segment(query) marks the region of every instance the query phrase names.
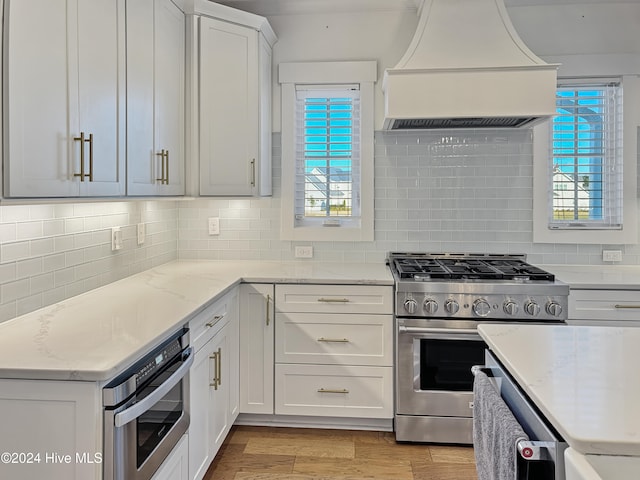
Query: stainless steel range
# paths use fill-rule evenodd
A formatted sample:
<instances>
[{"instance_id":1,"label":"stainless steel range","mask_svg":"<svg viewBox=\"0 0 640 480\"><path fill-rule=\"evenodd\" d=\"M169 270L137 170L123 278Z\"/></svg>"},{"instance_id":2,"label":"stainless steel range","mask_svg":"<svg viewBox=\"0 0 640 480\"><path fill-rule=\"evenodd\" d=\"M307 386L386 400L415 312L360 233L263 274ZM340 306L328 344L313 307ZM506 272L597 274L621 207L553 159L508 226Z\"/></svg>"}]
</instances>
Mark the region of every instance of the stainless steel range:
<instances>
[{"instance_id":1,"label":"stainless steel range","mask_svg":"<svg viewBox=\"0 0 640 480\"><path fill-rule=\"evenodd\" d=\"M388 253L387 262L395 278L396 356L396 407L395 424L396 440L403 441L466 444L472 444L473 377L470 367L483 364L485 345L477 332L477 325L482 322L543 322L564 323L567 317L569 286L555 279L553 274L527 263L524 255L401 253Z\"/></svg>"}]
</instances>

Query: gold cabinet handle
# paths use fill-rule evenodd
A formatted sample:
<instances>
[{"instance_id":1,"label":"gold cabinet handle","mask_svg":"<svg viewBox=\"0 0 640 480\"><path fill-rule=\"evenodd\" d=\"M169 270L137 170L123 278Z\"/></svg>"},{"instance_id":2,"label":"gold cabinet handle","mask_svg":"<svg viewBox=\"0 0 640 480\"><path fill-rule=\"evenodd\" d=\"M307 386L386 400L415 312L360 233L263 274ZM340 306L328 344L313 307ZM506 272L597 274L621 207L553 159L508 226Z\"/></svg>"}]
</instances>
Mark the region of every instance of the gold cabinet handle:
<instances>
[{"instance_id":1,"label":"gold cabinet handle","mask_svg":"<svg viewBox=\"0 0 640 480\"><path fill-rule=\"evenodd\" d=\"M93 133L89 134L89 138L87 139L84 132L80 132L80 137L74 137L74 141L80 141L80 173L74 173L73 177L80 177L80 181L84 182L85 178L88 177L90 182L94 181L93 180ZM85 174L85 143L89 143L89 174Z\"/></svg>"},{"instance_id":2,"label":"gold cabinet handle","mask_svg":"<svg viewBox=\"0 0 640 480\"><path fill-rule=\"evenodd\" d=\"M221 315L215 315L212 320L211 322L208 322L204 325L206 325L206 327L210 328L212 327L226 315L223 314Z\"/></svg>"},{"instance_id":3,"label":"gold cabinet handle","mask_svg":"<svg viewBox=\"0 0 640 480\"><path fill-rule=\"evenodd\" d=\"M329 389L321 388L317 390L318 393L322 393L341 394L348 394L350 390L344 389Z\"/></svg>"},{"instance_id":4,"label":"gold cabinet handle","mask_svg":"<svg viewBox=\"0 0 640 480\"><path fill-rule=\"evenodd\" d=\"M620 304L616 304L615 303L614 308L619 309L640 309L640 304L626 304L628 305Z\"/></svg>"},{"instance_id":5,"label":"gold cabinet handle","mask_svg":"<svg viewBox=\"0 0 640 480\"><path fill-rule=\"evenodd\" d=\"M269 326L270 322L270 306L271 298L270 294L267 294L266 299L266 325Z\"/></svg>"},{"instance_id":6,"label":"gold cabinet handle","mask_svg":"<svg viewBox=\"0 0 640 480\"><path fill-rule=\"evenodd\" d=\"M253 159L252 159L250 163L251 165L251 186L255 187L256 185L256 162L255 158Z\"/></svg>"},{"instance_id":7,"label":"gold cabinet handle","mask_svg":"<svg viewBox=\"0 0 640 480\"><path fill-rule=\"evenodd\" d=\"M217 354L218 359L217 364L217 372L218 386L222 384L222 380L221 375L222 372L221 367L221 357L222 359L221 352L221 347L219 347L218 350L218 356Z\"/></svg>"},{"instance_id":8,"label":"gold cabinet handle","mask_svg":"<svg viewBox=\"0 0 640 480\"><path fill-rule=\"evenodd\" d=\"M168 184L168 150L162 149L161 152L155 154L161 158L161 174L160 178L155 179L162 184Z\"/></svg>"},{"instance_id":9,"label":"gold cabinet handle","mask_svg":"<svg viewBox=\"0 0 640 480\"><path fill-rule=\"evenodd\" d=\"M219 385L221 385L221 347L219 347L217 352L213 352L213 353L209 358L215 361L214 370L214 378L210 381L210 386L214 387L215 390L217 390Z\"/></svg>"},{"instance_id":10,"label":"gold cabinet handle","mask_svg":"<svg viewBox=\"0 0 640 480\"><path fill-rule=\"evenodd\" d=\"M316 340L319 342L323 342L342 343L350 343L350 342L347 338L337 339L327 338L321 337Z\"/></svg>"},{"instance_id":11,"label":"gold cabinet handle","mask_svg":"<svg viewBox=\"0 0 640 480\"><path fill-rule=\"evenodd\" d=\"M320 302L327 303L348 303L351 301L347 298L320 298L316 301Z\"/></svg>"}]
</instances>

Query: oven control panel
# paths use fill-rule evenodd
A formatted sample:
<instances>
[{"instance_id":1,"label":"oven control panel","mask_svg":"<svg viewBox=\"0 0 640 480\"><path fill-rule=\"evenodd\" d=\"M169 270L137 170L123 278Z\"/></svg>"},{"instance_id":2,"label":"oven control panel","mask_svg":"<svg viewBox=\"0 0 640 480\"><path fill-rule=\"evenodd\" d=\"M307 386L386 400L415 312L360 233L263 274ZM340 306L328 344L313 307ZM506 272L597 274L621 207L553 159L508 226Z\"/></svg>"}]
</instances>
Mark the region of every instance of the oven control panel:
<instances>
[{"instance_id":1,"label":"oven control panel","mask_svg":"<svg viewBox=\"0 0 640 480\"><path fill-rule=\"evenodd\" d=\"M446 318L527 321L563 321L567 319L568 307L568 296L559 295L497 294L486 294L427 292L414 293L410 292L398 292L396 300L396 313L398 317Z\"/></svg>"}]
</instances>

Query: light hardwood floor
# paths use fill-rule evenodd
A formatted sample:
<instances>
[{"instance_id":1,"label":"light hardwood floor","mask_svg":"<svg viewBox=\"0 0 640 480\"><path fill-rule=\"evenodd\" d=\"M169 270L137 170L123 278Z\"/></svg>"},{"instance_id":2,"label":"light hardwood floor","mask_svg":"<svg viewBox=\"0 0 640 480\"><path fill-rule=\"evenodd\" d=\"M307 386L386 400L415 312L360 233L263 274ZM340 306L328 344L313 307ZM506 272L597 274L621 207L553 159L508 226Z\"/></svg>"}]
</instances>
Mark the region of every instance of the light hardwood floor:
<instances>
[{"instance_id":1,"label":"light hardwood floor","mask_svg":"<svg viewBox=\"0 0 640 480\"><path fill-rule=\"evenodd\" d=\"M354 480L363 479L386 480L477 480L473 449L467 447L396 443L392 432L379 432L263 427L234 426L203 480Z\"/></svg>"}]
</instances>

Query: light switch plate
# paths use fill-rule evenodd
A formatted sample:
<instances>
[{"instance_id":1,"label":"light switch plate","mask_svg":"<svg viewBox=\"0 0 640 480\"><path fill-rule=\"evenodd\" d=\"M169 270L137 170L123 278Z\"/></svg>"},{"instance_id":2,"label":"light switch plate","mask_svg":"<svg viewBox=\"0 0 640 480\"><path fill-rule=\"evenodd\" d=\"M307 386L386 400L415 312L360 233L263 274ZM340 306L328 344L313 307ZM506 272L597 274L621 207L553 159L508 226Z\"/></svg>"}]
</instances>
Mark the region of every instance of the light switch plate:
<instances>
[{"instance_id":1,"label":"light switch plate","mask_svg":"<svg viewBox=\"0 0 640 480\"><path fill-rule=\"evenodd\" d=\"M295 258L313 258L313 247L311 246L296 246L295 249Z\"/></svg>"},{"instance_id":2,"label":"light switch plate","mask_svg":"<svg viewBox=\"0 0 640 480\"><path fill-rule=\"evenodd\" d=\"M122 247L122 232L120 228L121 227L113 227L111 231L111 243L112 251L116 251L121 249Z\"/></svg>"},{"instance_id":3,"label":"light switch plate","mask_svg":"<svg viewBox=\"0 0 640 480\"><path fill-rule=\"evenodd\" d=\"M143 223L138 223L137 226L137 245L141 245L145 242L146 232L145 224Z\"/></svg>"},{"instance_id":4,"label":"light switch plate","mask_svg":"<svg viewBox=\"0 0 640 480\"><path fill-rule=\"evenodd\" d=\"M208 220L208 231L209 235L218 235L220 234L220 230L219 217L209 217Z\"/></svg>"},{"instance_id":5,"label":"light switch plate","mask_svg":"<svg viewBox=\"0 0 640 480\"><path fill-rule=\"evenodd\" d=\"M620 250L603 250L602 253L602 260L608 262L618 262L622 261L622 251Z\"/></svg>"}]
</instances>

